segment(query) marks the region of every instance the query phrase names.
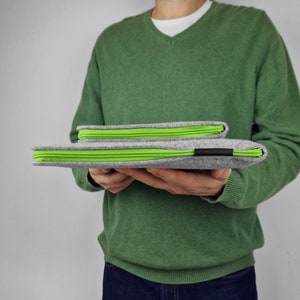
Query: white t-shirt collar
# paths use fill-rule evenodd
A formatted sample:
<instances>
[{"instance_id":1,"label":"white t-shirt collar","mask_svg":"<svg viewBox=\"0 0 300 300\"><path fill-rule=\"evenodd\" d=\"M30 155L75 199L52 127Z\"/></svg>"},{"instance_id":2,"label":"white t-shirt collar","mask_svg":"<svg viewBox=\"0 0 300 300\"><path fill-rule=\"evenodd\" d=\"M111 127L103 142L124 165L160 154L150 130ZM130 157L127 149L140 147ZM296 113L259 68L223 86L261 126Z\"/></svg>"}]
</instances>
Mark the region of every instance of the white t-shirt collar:
<instances>
[{"instance_id":1,"label":"white t-shirt collar","mask_svg":"<svg viewBox=\"0 0 300 300\"><path fill-rule=\"evenodd\" d=\"M212 1L208 0L198 9L198 10L191 14L187 16L179 18L173 19L163 20L159 20L151 18L153 23L156 27L159 30L163 33L167 35L172 37L185 30L195 23L196 22L208 11L212 4Z\"/></svg>"}]
</instances>

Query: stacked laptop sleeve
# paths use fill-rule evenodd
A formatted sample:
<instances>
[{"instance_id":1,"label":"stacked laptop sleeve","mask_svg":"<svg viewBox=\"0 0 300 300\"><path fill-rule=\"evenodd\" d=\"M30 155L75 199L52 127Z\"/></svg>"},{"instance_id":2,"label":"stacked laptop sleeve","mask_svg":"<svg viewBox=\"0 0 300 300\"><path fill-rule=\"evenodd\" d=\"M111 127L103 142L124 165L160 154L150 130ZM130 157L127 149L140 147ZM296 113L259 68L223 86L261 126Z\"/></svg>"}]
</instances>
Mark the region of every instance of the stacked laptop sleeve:
<instances>
[{"instance_id":1,"label":"stacked laptop sleeve","mask_svg":"<svg viewBox=\"0 0 300 300\"><path fill-rule=\"evenodd\" d=\"M263 145L246 140L226 139L229 128L225 122L218 122L200 121L202 122L182 122L147 124L100 126L78 126L78 142L61 145L37 146L33 148L33 160L35 166L52 166L78 168L164 168L191 170L196 169L211 169L240 168L249 166L259 163L267 157L267 150Z\"/></svg>"}]
</instances>

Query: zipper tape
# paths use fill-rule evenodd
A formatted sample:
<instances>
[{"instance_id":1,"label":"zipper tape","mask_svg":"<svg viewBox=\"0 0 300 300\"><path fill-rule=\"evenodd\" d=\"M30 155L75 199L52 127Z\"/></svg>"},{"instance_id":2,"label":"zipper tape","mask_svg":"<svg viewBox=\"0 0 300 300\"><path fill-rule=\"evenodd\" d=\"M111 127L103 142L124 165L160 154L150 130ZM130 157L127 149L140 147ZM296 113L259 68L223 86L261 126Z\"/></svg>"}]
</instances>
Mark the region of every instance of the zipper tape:
<instances>
[{"instance_id":1,"label":"zipper tape","mask_svg":"<svg viewBox=\"0 0 300 300\"><path fill-rule=\"evenodd\" d=\"M258 158L263 157L264 153L262 149L258 148L243 150L212 148L188 150L161 149L157 148L150 149L136 148L134 149L112 149L74 150L49 149L39 150L34 150L32 158L36 162L130 162L154 160L166 159L190 156L236 156L254 158Z\"/></svg>"},{"instance_id":2,"label":"zipper tape","mask_svg":"<svg viewBox=\"0 0 300 300\"><path fill-rule=\"evenodd\" d=\"M175 138L182 138L205 137L217 135L223 133L225 129L224 125L193 125L195 126L173 127L167 127L135 128L102 129L83 129L79 130L78 137L79 140L90 140L113 139L145 139L152 138L150 139Z\"/></svg>"}]
</instances>

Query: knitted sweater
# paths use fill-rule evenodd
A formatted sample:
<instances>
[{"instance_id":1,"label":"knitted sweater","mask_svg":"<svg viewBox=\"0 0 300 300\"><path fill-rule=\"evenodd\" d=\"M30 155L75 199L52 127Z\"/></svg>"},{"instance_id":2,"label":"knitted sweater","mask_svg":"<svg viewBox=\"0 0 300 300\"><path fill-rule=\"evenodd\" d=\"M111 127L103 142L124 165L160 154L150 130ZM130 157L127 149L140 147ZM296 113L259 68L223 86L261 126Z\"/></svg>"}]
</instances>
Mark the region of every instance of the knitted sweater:
<instances>
[{"instance_id":1,"label":"knitted sweater","mask_svg":"<svg viewBox=\"0 0 300 300\"><path fill-rule=\"evenodd\" d=\"M300 102L299 91L287 52L281 37L265 13L257 9L234 6L214 2L208 12L191 27L174 37L169 37L158 31L151 21L150 11L124 20L107 28L99 37L94 48L88 69L81 100L74 119L70 136L73 143L77 141L76 125L129 124L205 120L223 121L229 124L229 138L248 139L261 143L267 147L269 154L264 162L248 168L233 170L229 180L223 192L218 198L175 195L135 182L117 195L105 191L103 207L104 230L98 237L104 252L105 260L138 276L156 282L178 284L200 282L219 277L254 264L253 251L263 245L263 234L256 211L257 205L272 196L297 176L300 168ZM88 191L100 191L87 180L87 169L73 169L77 185Z\"/></svg>"}]
</instances>

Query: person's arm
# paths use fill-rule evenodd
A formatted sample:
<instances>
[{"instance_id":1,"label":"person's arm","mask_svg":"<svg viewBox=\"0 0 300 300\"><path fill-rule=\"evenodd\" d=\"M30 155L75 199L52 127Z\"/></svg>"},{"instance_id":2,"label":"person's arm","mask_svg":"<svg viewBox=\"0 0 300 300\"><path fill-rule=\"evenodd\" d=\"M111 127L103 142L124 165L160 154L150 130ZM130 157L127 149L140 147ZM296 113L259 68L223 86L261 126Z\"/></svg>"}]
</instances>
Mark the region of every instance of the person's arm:
<instances>
[{"instance_id":1,"label":"person's arm","mask_svg":"<svg viewBox=\"0 0 300 300\"><path fill-rule=\"evenodd\" d=\"M81 100L73 120L70 135L70 140L74 143L78 142L78 131L76 130L77 126L84 125L104 125L104 118L101 103L101 89L100 70L98 62L99 58L99 53L97 53L97 43L96 43L90 60L84 85ZM126 175L113 171L112 172L108 172L104 169L73 168L72 171L76 182L79 187L89 192L99 191L105 189L115 193L119 192L124 189L134 181L134 180Z\"/></svg>"},{"instance_id":2,"label":"person's arm","mask_svg":"<svg viewBox=\"0 0 300 300\"><path fill-rule=\"evenodd\" d=\"M101 88L99 68L98 66L97 59L96 49L94 48L91 59L89 63L82 94L81 100L78 107L72 123L72 126L70 134L70 138L71 142L76 143L78 140L78 131L76 130L77 126L82 125L103 125L104 121L101 104ZM82 168L73 168L72 171L76 182L79 187L85 190L90 191L98 191L104 188L99 185L95 184L88 175L89 173L88 169Z\"/></svg>"},{"instance_id":3,"label":"person's arm","mask_svg":"<svg viewBox=\"0 0 300 300\"><path fill-rule=\"evenodd\" d=\"M239 209L252 208L274 195L298 175L300 168L300 100L299 90L289 57L281 37L273 30L274 35L273 42L269 47L263 62L257 72L256 93L252 140L266 146L268 153L266 160L254 166L241 169L234 169L230 174L227 170L222 178L216 178L212 174L196 174L172 170L149 170L148 174L141 170L119 170L151 186L166 190L172 193L178 193L194 195L200 195L201 199L214 204L219 203L230 208Z\"/></svg>"},{"instance_id":4,"label":"person's arm","mask_svg":"<svg viewBox=\"0 0 300 300\"><path fill-rule=\"evenodd\" d=\"M279 35L271 46L259 71L258 69L256 100L256 108L253 123L253 141L260 143L265 145L268 151L268 156L266 160L259 164L249 168L234 170L222 193L217 202L229 207L242 209L252 207L271 197L296 177L300 169L300 99L299 90L289 57L284 44Z\"/></svg>"}]
</instances>

